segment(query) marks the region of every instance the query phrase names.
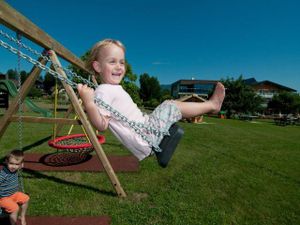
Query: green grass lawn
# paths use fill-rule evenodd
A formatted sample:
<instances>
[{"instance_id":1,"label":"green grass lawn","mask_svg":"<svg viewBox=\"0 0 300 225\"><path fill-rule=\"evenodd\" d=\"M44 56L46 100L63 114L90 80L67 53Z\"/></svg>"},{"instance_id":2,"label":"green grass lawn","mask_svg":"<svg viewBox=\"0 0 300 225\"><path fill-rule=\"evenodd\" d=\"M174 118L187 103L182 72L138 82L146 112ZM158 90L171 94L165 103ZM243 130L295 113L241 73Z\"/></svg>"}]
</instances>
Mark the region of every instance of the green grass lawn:
<instances>
[{"instance_id":1,"label":"green grass lawn","mask_svg":"<svg viewBox=\"0 0 300 225\"><path fill-rule=\"evenodd\" d=\"M250 224L300 224L300 126L277 126L270 122L259 121L255 123L235 120L225 120L205 117L205 124L195 124L183 123L179 124L185 129L185 134L172 160L166 169L162 169L157 165L155 157L148 158L141 162L139 173L118 173L117 175L128 197L124 199L118 198L106 174L102 173L54 172L23 172L26 192L30 193L31 198L28 215L59 215L63 216L108 215L112 217L112 224L122 225L167 224L173 225L192 224ZM29 152L42 152L49 153L57 151L48 147L47 138L52 134L52 125L24 123L23 141L24 151ZM9 126L5 134L0 141L0 158L12 149L18 147L17 122ZM111 154L129 154L110 133L105 132L107 143L103 145L104 150Z\"/></svg>"}]
</instances>

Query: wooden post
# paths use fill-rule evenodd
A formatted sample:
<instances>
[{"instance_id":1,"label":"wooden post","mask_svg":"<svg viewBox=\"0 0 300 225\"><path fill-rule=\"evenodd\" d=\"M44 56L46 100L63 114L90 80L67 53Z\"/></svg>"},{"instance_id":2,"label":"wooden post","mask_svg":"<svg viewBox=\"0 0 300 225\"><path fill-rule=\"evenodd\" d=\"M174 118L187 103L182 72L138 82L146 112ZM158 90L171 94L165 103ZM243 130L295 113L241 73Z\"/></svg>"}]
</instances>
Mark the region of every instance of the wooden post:
<instances>
[{"instance_id":1,"label":"wooden post","mask_svg":"<svg viewBox=\"0 0 300 225\"><path fill-rule=\"evenodd\" d=\"M122 197L126 197L126 194L121 186L119 181L111 165L98 140L93 128L88 120L88 119L72 87L62 81L62 83L69 96L74 109L78 116L82 124L85 129L88 136L90 140L93 145L98 157L104 168L110 180L118 195L118 196ZM50 51L50 57L53 63L59 65L59 69L58 67L55 68L58 73L62 76L66 78L67 77L65 73L61 68L61 65L54 51Z\"/></svg>"},{"instance_id":2,"label":"wooden post","mask_svg":"<svg viewBox=\"0 0 300 225\"><path fill-rule=\"evenodd\" d=\"M70 105L67 111L64 116L66 118L68 118L73 111L73 109L72 105ZM62 129L64 125L65 124L58 124L57 128L56 129L56 134L59 135L59 134ZM96 85L98 85L97 81L94 75L92 77L92 82Z\"/></svg>"}]
</instances>

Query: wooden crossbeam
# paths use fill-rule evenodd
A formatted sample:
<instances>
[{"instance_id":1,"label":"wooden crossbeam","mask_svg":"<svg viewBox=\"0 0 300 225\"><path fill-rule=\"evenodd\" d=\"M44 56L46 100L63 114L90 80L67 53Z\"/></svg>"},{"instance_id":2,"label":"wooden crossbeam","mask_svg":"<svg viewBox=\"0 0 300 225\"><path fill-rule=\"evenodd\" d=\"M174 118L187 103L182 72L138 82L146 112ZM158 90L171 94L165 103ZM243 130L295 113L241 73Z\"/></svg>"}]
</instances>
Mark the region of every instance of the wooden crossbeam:
<instances>
[{"instance_id":1,"label":"wooden crossbeam","mask_svg":"<svg viewBox=\"0 0 300 225\"><path fill-rule=\"evenodd\" d=\"M81 121L79 120L70 119L64 118L51 118L43 117L25 116L21 116L21 121L24 122L37 123L56 124L74 125L82 125ZM18 122L20 117L20 116L13 115L10 119L11 122Z\"/></svg>"}]
</instances>

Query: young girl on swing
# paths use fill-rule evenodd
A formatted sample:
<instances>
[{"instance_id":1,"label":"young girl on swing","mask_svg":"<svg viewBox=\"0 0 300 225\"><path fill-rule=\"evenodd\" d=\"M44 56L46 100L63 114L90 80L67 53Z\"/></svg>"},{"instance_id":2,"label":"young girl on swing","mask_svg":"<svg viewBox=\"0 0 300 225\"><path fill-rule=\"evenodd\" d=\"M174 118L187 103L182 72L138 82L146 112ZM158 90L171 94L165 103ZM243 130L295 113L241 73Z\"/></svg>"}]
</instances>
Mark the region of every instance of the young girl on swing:
<instances>
[{"instance_id":1,"label":"young girl on swing","mask_svg":"<svg viewBox=\"0 0 300 225\"><path fill-rule=\"evenodd\" d=\"M103 131L109 128L112 132L121 142L129 150L140 160L141 160L155 152L160 150L158 146L164 137L163 135L157 135L147 129L143 129L143 133L147 138L148 142L138 134L127 124L113 117L109 111L97 105L94 98L99 98L116 110L131 121L135 121L144 125L144 127L149 127L168 133L169 128L176 122L183 118L188 118L193 117L207 113L219 113L225 96L225 88L221 83L217 83L213 94L209 100L201 103L189 102L182 102L174 100L169 100L165 101L160 105L149 115L143 114L126 91L122 87L120 83L125 75L126 71L125 62L125 47L119 40L105 39L95 44L91 50L90 55L86 63L87 67L97 75L100 79L101 83L95 91L86 85L78 84L78 91L84 105L89 118L91 122L99 131Z\"/></svg>"}]
</instances>

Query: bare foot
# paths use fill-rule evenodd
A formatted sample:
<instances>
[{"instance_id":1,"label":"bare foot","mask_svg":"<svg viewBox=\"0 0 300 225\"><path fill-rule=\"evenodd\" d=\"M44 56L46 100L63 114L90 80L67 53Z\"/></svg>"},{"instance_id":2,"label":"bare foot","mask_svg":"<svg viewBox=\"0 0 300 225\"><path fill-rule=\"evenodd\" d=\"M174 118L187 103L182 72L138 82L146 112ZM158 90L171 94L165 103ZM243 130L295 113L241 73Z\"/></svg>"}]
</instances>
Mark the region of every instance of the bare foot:
<instances>
[{"instance_id":1,"label":"bare foot","mask_svg":"<svg viewBox=\"0 0 300 225\"><path fill-rule=\"evenodd\" d=\"M209 100L210 101L211 101L213 108L212 113L218 113L220 111L223 101L225 97L225 88L223 84L219 82L216 85L215 89L213 94Z\"/></svg>"}]
</instances>

